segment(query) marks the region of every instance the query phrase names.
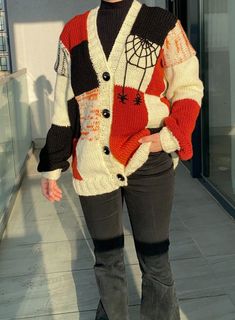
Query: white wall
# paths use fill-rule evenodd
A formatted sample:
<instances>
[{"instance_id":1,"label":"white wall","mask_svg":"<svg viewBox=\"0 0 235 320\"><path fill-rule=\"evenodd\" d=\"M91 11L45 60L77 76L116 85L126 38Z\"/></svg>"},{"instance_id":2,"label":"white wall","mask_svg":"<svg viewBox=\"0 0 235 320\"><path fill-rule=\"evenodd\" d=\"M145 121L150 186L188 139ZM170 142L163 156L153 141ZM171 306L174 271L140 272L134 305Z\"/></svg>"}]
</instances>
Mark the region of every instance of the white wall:
<instances>
[{"instance_id":1,"label":"white wall","mask_svg":"<svg viewBox=\"0 0 235 320\"><path fill-rule=\"evenodd\" d=\"M58 38L64 24L68 20L76 14L97 5L100 1L90 0L83 1L73 0L68 1L60 0L8 0L7 4L10 35L10 41L13 67L13 71L26 67L28 71L29 98L31 109L32 129L33 139L45 137L50 125L50 121L53 111L53 89L55 82L55 73L53 66L56 58Z\"/></svg>"},{"instance_id":2,"label":"white wall","mask_svg":"<svg viewBox=\"0 0 235 320\"><path fill-rule=\"evenodd\" d=\"M33 140L40 138L45 138L50 125L50 121L53 111L53 89L55 82L55 73L53 67L56 58L58 38L64 24L68 20L77 13L87 10L99 4L101 0L85 0L87 1L71 0L67 1L61 0L7 0L7 4L10 36L10 42L13 67L13 72L26 67L28 71L29 101L31 106L31 115ZM146 0L145 3L151 6L156 5L164 6L165 0Z\"/></svg>"}]
</instances>

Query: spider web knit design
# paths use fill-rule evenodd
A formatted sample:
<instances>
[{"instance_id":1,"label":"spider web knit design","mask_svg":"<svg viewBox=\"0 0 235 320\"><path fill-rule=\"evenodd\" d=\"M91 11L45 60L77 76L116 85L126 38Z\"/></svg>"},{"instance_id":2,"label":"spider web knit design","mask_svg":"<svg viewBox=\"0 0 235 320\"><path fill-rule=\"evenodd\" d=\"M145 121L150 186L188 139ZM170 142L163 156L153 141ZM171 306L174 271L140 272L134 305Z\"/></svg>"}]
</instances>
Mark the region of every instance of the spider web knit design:
<instances>
[{"instance_id":1,"label":"spider web knit design","mask_svg":"<svg viewBox=\"0 0 235 320\"><path fill-rule=\"evenodd\" d=\"M135 105L140 105L142 101L141 100L141 96L139 92L147 69L155 66L159 57L160 45L157 44L147 39L140 37L136 35L130 34L127 38L125 44L125 51L126 59L125 72L124 79L122 87L122 92L117 95L119 99L124 105L126 100L128 100L127 93L126 95L124 91L127 74L128 64L133 65L144 70L134 101L133 101Z\"/></svg>"}]
</instances>

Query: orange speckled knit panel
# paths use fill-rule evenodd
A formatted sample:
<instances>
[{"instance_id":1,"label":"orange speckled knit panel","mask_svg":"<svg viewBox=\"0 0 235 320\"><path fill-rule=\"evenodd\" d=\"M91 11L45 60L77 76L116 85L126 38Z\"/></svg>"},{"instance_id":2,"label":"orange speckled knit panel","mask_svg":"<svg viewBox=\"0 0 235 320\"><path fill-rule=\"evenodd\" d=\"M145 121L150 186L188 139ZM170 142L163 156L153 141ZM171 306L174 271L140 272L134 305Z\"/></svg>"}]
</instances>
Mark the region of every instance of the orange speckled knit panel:
<instances>
[{"instance_id":1,"label":"orange speckled knit panel","mask_svg":"<svg viewBox=\"0 0 235 320\"><path fill-rule=\"evenodd\" d=\"M87 140L92 141L97 140L99 139L100 123L101 111L98 105L98 98L99 90L100 89L96 88L75 97L78 103L79 107L80 115L81 129L81 133L80 140Z\"/></svg>"},{"instance_id":2,"label":"orange speckled knit panel","mask_svg":"<svg viewBox=\"0 0 235 320\"><path fill-rule=\"evenodd\" d=\"M168 34L166 38L163 46L164 52L164 60L163 58L164 67L169 67L180 63L186 60L191 57L191 56L196 54L196 52L189 41L189 40L184 30L180 21L181 20L177 20L177 22L175 26Z\"/></svg>"}]
</instances>

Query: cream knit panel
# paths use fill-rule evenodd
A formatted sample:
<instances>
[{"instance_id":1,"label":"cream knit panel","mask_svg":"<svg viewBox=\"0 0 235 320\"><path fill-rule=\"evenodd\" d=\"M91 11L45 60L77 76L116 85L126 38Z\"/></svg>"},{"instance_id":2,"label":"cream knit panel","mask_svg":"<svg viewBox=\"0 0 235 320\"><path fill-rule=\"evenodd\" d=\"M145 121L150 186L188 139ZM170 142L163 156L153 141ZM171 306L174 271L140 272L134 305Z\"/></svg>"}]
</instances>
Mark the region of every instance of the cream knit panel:
<instances>
[{"instance_id":1,"label":"cream knit panel","mask_svg":"<svg viewBox=\"0 0 235 320\"><path fill-rule=\"evenodd\" d=\"M68 114L68 100L72 99L74 96L71 85L70 62L71 64L70 56L68 51L63 44L60 39L58 43L58 48L56 61L54 65L54 69L56 72L56 80L54 90L54 110L52 118L51 123L60 126L70 126L70 122ZM61 168L46 172L41 172L41 176L47 179L54 180L58 180L61 175L62 170Z\"/></svg>"},{"instance_id":2,"label":"cream knit panel","mask_svg":"<svg viewBox=\"0 0 235 320\"><path fill-rule=\"evenodd\" d=\"M168 91L167 89L166 97L170 100L172 104L176 101L183 99L194 99L201 107L201 103L203 95L203 88L204 90L203 84L199 77L199 62L197 57L194 55L185 61L179 64L169 67L165 69L165 76L169 84Z\"/></svg>"},{"instance_id":3,"label":"cream knit panel","mask_svg":"<svg viewBox=\"0 0 235 320\"><path fill-rule=\"evenodd\" d=\"M73 91L71 85L71 61L70 54L68 50L59 38L58 44L57 55L56 61L54 65L54 69L56 72L56 81L54 93L54 113L52 119L52 123L56 125L63 126L70 126L70 123L68 115L67 105L67 101L74 97ZM66 29L65 26L62 32L65 32Z\"/></svg>"},{"instance_id":4,"label":"cream knit panel","mask_svg":"<svg viewBox=\"0 0 235 320\"><path fill-rule=\"evenodd\" d=\"M70 78L64 76L57 73L56 78L56 82L54 92L54 111L52 119L52 123L59 126L70 126L70 122L68 114L68 104L67 106L68 101L74 97L73 90L72 90Z\"/></svg>"}]
</instances>

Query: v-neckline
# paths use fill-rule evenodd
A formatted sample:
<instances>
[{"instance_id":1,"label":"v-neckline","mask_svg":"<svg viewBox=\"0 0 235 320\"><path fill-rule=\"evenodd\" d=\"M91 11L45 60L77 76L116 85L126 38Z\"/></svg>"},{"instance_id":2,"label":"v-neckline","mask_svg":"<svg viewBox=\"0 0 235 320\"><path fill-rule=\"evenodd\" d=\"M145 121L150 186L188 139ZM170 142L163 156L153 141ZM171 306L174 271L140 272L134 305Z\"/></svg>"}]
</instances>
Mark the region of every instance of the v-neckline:
<instances>
[{"instance_id":1,"label":"v-neckline","mask_svg":"<svg viewBox=\"0 0 235 320\"><path fill-rule=\"evenodd\" d=\"M87 27L88 33L88 42L90 42L91 54L94 54L101 58L106 67L109 70L114 73L117 67L119 59L123 51L125 45L125 41L127 37L130 32L142 5L138 0L133 0L133 1L127 12L125 17L122 23L118 33L115 39L110 53L107 59L98 34L97 18L100 5L90 10Z\"/></svg>"}]
</instances>

